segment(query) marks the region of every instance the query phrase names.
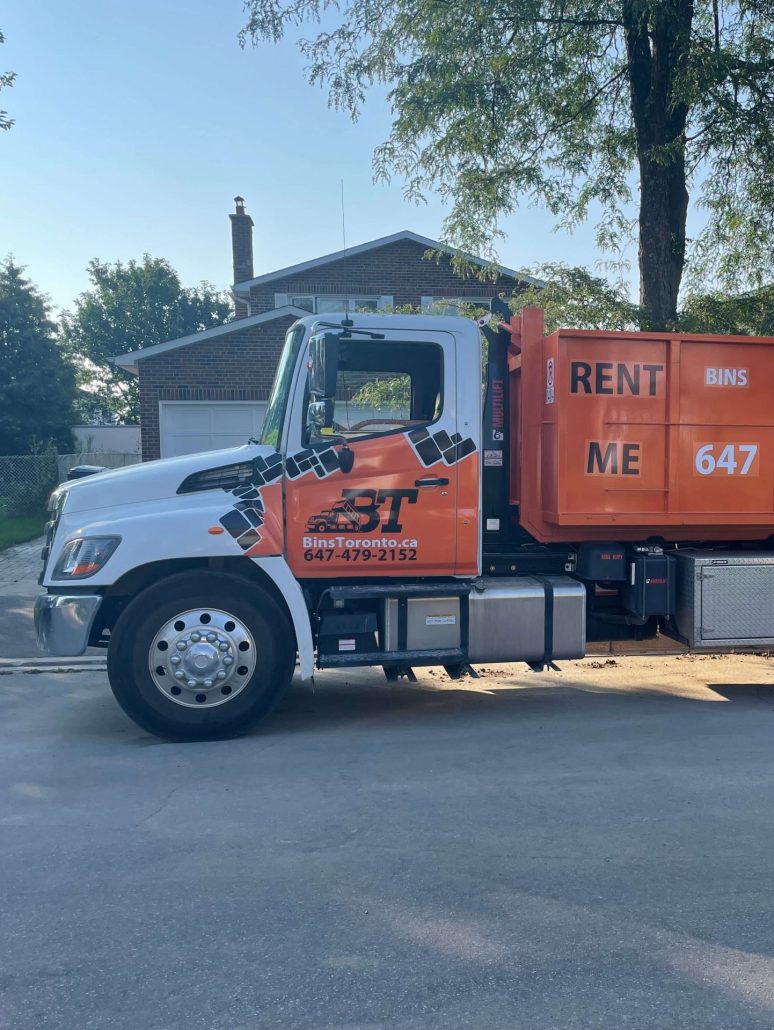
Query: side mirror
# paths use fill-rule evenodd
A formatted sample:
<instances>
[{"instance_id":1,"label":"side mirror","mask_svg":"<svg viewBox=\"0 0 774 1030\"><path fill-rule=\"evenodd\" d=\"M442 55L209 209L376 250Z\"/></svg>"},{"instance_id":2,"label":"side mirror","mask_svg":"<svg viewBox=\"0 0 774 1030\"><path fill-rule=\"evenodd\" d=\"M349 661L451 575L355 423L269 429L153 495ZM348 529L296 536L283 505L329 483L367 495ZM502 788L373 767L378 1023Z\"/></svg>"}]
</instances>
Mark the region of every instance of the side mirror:
<instances>
[{"instance_id":1,"label":"side mirror","mask_svg":"<svg viewBox=\"0 0 774 1030\"><path fill-rule=\"evenodd\" d=\"M336 334L326 333L313 336L310 341L309 350L309 392L316 400L330 398L335 399L339 358L339 338Z\"/></svg>"},{"instance_id":2,"label":"side mirror","mask_svg":"<svg viewBox=\"0 0 774 1030\"><path fill-rule=\"evenodd\" d=\"M309 400L307 411L307 431L310 442L324 442L344 444L336 453L340 470L345 474L351 472L354 462L354 453L343 438L336 435L334 418L339 358L339 336L331 333L322 333L312 337L309 346L309 372L308 376Z\"/></svg>"}]
</instances>

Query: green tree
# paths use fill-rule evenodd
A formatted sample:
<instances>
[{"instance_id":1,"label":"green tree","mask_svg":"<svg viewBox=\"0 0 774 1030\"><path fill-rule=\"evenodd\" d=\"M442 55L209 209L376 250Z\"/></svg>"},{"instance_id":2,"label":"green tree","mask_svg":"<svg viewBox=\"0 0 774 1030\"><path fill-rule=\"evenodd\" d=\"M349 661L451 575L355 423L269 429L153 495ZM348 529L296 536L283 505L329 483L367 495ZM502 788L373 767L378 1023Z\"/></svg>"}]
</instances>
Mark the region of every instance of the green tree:
<instances>
[{"instance_id":1,"label":"green tree","mask_svg":"<svg viewBox=\"0 0 774 1030\"><path fill-rule=\"evenodd\" d=\"M0 90L12 86L16 78L16 74L12 72L0 73ZM0 109L0 131L10 129L14 123L7 111ZM5 38L2 32L0 32L0 44L5 43Z\"/></svg>"},{"instance_id":2,"label":"green tree","mask_svg":"<svg viewBox=\"0 0 774 1030\"><path fill-rule=\"evenodd\" d=\"M528 270L528 274L541 280L542 286L530 285L515 295L509 303L516 312L527 306L535 306L544 308L546 331L550 333L560 328L605 329L632 330L638 327L640 316L639 308L631 302L626 284L621 282L612 283L601 277L594 275L586 268L558 263L546 263Z\"/></svg>"},{"instance_id":3,"label":"green tree","mask_svg":"<svg viewBox=\"0 0 774 1030\"><path fill-rule=\"evenodd\" d=\"M221 325L228 320L232 308L227 294L216 290L206 282L192 288L183 287L178 275L166 260L145 255L141 261L103 263L95 259L87 267L92 288L79 296L72 312L64 312L61 322L62 338L67 349L79 366L78 382L80 388L78 404L82 416L89 421L108 416L131 422L139 419L137 379L112 363L115 356Z\"/></svg>"},{"instance_id":4,"label":"green tree","mask_svg":"<svg viewBox=\"0 0 774 1030\"><path fill-rule=\"evenodd\" d=\"M411 402L411 380L409 375L401 376L375 378L361 386L351 397L351 403L357 407L373 408L377 412L406 412L410 410Z\"/></svg>"},{"instance_id":5,"label":"green tree","mask_svg":"<svg viewBox=\"0 0 774 1030\"><path fill-rule=\"evenodd\" d=\"M515 313L527 305L544 308L546 332L550 333L560 328L631 330L639 326L639 308L630 301L625 283L610 281L592 274L587 268L548 263L525 271L542 279L543 287L529 286L509 300ZM680 331L705 334L774 336L774 285L770 284L759 289L735 294L727 291L691 292L684 300L678 313L677 326Z\"/></svg>"},{"instance_id":6,"label":"green tree","mask_svg":"<svg viewBox=\"0 0 774 1030\"><path fill-rule=\"evenodd\" d=\"M721 291L691 294L686 300L680 314L680 328L687 332L774 336L774 284L756 290L736 295Z\"/></svg>"},{"instance_id":7,"label":"green tree","mask_svg":"<svg viewBox=\"0 0 774 1030\"><path fill-rule=\"evenodd\" d=\"M29 454L51 441L61 452L71 451L73 444L71 426L73 421L74 375L56 339L56 328L50 317L48 304L35 285L23 276L23 270L9 257L0 264L0 455Z\"/></svg>"},{"instance_id":8,"label":"green tree","mask_svg":"<svg viewBox=\"0 0 774 1030\"><path fill-rule=\"evenodd\" d=\"M452 206L444 227L444 240L471 252L492 256L499 218L524 200L544 206L569 228L598 212L597 240L600 247L616 249L631 235L631 204L636 198L642 324L662 329L675 321L687 250L686 221L690 190L707 211L707 223L692 253L705 274L759 286L772 270L774 217L774 11L769 0L748 0L721 5L717 0L400 0L390 3L362 0L245 0L248 19L240 41L278 40L307 22L322 26L298 44L307 60L310 81L328 88L331 103L356 117L372 84L386 84L393 117L391 135L375 152L376 175L401 174L411 198L434 186Z\"/></svg>"}]
</instances>

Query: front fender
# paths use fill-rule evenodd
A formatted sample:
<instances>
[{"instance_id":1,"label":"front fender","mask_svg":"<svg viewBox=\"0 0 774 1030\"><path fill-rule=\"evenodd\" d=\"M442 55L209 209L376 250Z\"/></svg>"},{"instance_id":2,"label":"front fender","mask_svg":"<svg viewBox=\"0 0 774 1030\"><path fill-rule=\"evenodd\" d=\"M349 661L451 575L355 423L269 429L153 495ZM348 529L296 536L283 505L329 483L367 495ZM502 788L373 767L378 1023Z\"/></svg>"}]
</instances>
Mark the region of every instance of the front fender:
<instances>
[{"instance_id":1,"label":"front fender","mask_svg":"<svg viewBox=\"0 0 774 1030\"><path fill-rule=\"evenodd\" d=\"M67 578L54 579L53 572L63 548L70 539L91 536L119 536L120 543L102 569L92 576L78 581L78 585L100 587L109 586L137 567L159 561L189 558L231 558L247 554L264 557L283 554L281 511L275 503L266 503L263 523L258 530L237 536L246 524L242 514L234 508L235 499L230 493L214 491L195 495L189 495L80 512L62 514L47 564L43 585L57 588L74 586L74 581ZM234 531L232 520L239 517L241 525Z\"/></svg>"},{"instance_id":2,"label":"front fender","mask_svg":"<svg viewBox=\"0 0 774 1030\"><path fill-rule=\"evenodd\" d=\"M309 614L300 585L282 555L272 557L256 557L251 559L273 582L286 602L295 632L299 657L300 674L303 681L311 679L314 673L314 650L312 632Z\"/></svg>"},{"instance_id":3,"label":"front fender","mask_svg":"<svg viewBox=\"0 0 774 1030\"><path fill-rule=\"evenodd\" d=\"M261 528L261 544L251 547L247 553L244 544L227 532L210 533L211 528L222 528L220 520L232 507L233 499L229 495L208 493L196 498L189 496L150 502L142 502L129 506L62 516L43 582L44 587L58 590L75 585L71 579L54 579L51 573L66 542L76 537L110 535L119 536L122 540L103 568L93 576L77 581L78 586L102 588L111 586L134 569L158 561L192 558L240 557L245 561L253 561L272 581L285 601L295 631L302 679L311 679L314 671L314 651L311 624L301 588L282 555L281 530L272 528L276 520L273 505L266 506L266 521ZM262 545L275 553L259 554Z\"/></svg>"}]
</instances>

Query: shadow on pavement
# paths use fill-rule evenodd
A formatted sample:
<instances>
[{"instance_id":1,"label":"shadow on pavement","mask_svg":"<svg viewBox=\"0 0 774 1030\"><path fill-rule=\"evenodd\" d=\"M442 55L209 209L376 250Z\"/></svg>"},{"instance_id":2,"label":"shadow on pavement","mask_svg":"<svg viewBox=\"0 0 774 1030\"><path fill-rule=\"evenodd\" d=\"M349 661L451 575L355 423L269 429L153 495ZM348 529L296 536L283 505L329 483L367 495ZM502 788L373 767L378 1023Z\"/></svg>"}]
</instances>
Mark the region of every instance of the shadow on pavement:
<instances>
[{"instance_id":1,"label":"shadow on pavement","mask_svg":"<svg viewBox=\"0 0 774 1030\"><path fill-rule=\"evenodd\" d=\"M479 731L505 723L559 724L567 720L593 724L598 717L639 720L660 717L666 708L683 710L688 705L697 709L716 710L729 700L737 707L774 708L774 684L700 682L691 695L652 683L629 683L620 687L604 682L604 676L582 678L529 674L495 682L476 680L451 681L439 670L423 670L419 683L387 683L380 672L364 669L360 675L327 673L317 676L314 688L296 680L274 714L247 733L248 739L315 734L367 728L387 731L443 727L445 732L473 726ZM56 687L56 704L61 710L59 729L63 736L105 737L142 746L165 743L135 726L120 709L110 691L104 672L45 675L45 693ZM5 701L12 706L14 694L21 704L39 676L5 677Z\"/></svg>"}]
</instances>

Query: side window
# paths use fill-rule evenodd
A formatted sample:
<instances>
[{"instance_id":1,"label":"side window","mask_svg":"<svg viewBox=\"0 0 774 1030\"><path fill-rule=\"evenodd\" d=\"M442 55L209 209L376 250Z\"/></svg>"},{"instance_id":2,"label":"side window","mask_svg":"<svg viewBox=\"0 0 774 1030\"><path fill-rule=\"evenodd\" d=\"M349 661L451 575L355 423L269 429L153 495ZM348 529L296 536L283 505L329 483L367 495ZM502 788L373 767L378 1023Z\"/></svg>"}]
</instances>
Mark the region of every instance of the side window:
<instances>
[{"instance_id":1,"label":"side window","mask_svg":"<svg viewBox=\"0 0 774 1030\"><path fill-rule=\"evenodd\" d=\"M441 348L434 344L376 341L345 340L340 345L334 417L337 432L352 437L386 432L432 423L440 417L443 404L443 365Z\"/></svg>"}]
</instances>

